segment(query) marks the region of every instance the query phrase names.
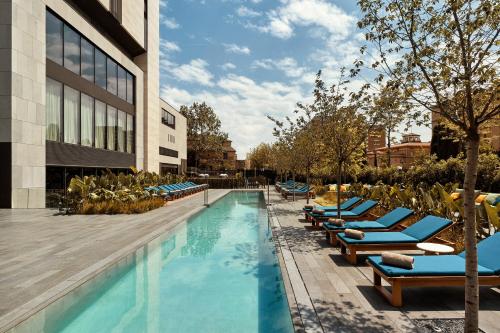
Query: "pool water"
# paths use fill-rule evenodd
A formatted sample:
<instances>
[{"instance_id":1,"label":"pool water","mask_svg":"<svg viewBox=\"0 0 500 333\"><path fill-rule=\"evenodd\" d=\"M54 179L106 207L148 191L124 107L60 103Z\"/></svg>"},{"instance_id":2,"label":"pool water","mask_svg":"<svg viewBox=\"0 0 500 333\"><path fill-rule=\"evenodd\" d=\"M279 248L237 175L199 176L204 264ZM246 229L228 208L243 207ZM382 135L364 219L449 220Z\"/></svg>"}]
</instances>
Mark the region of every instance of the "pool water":
<instances>
[{"instance_id":1,"label":"pool water","mask_svg":"<svg viewBox=\"0 0 500 333\"><path fill-rule=\"evenodd\" d=\"M289 309L268 221L264 198L262 192L232 192L197 214L168 234L155 240L95 279L74 291L44 310L28 324L30 331L57 332L222 332L293 332Z\"/></svg>"}]
</instances>

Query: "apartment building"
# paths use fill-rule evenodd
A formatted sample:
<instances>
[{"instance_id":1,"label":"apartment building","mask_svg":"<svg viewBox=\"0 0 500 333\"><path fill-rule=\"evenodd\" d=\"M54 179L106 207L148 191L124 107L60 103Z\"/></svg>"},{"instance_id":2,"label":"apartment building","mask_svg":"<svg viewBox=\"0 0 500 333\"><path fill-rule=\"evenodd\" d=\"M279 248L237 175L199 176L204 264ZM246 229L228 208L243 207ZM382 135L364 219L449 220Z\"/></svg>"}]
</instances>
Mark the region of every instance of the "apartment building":
<instances>
[{"instance_id":1,"label":"apartment building","mask_svg":"<svg viewBox=\"0 0 500 333\"><path fill-rule=\"evenodd\" d=\"M127 171L131 166L160 173L161 168L167 166L173 171L182 172L181 164L186 154L185 120L170 108L170 114L175 115L174 127L164 125L163 103L159 96L159 0L29 0L0 2L0 155L0 208L41 208L46 206L46 196L53 191L63 190L72 176L98 174L102 170ZM162 154L162 148L177 151L177 157L166 155Z\"/></svg>"}]
</instances>

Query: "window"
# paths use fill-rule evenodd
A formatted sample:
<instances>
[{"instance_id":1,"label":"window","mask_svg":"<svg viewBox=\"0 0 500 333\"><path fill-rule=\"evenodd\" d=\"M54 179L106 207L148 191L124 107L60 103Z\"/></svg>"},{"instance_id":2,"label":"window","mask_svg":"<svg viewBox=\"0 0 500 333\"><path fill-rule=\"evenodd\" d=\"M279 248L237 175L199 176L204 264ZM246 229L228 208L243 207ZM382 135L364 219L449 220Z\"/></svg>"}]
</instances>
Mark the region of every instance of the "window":
<instances>
[{"instance_id":1,"label":"window","mask_svg":"<svg viewBox=\"0 0 500 333\"><path fill-rule=\"evenodd\" d=\"M170 149L163 147L159 147L159 154L163 156L175 157L176 159L178 156L178 152L175 150Z\"/></svg>"},{"instance_id":2,"label":"window","mask_svg":"<svg viewBox=\"0 0 500 333\"><path fill-rule=\"evenodd\" d=\"M124 100L126 100L126 96L127 92L126 89L127 89L126 84L126 71L120 66L118 66L118 96Z\"/></svg>"},{"instance_id":3,"label":"window","mask_svg":"<svg viewBox=\"0 0 500 333\"><path fill-rule=\"evenodd\" d=\"M121 4L122 6L121 0L110 0L110 11L113 16L120 22L122 21L122 17Z\"/></svg>"},{"instance_id":4,"label":"window","mask_svg":"<svg viewBox=\"0 0 500 333\"><path fill-rule=\"evenodd\" d=\"M55 141L60 141L61 123L62 90L62 84L47 77L46 88L46 140Z\"/></svg>"},{"instance_id":5,"label":"window","mask_svg":"<svg viewBox=\"0 0 500 333\"><path fill-rule=\"evenodd\" d=\"M63 22L61 21L51 13L47 11L46 14L46 57L60 65L64 64L63 63Z\"/></svg>"},{"instance_id":6,"label":"window","mask_svg":"<svg viewBox=\"0 0 500 333\"><path fill-rule=\"evenodd\" d=\"M118 117L117 138L117 150L121 152L125 152L126 136L126 113L122 111L118 111Z\"/></svg>"},{"instance_id":7,"label":"window","mask_svg":"<svg viewBox=\"0 0 500 333\"><path fill-rule=\"evenodd\" d=\"M106 84L107 80L106 73L106 55L96 48L95 51L95 84L96 84L101 87L101 88L106 89Z\"/></svg>"},{"instance_id":8,"label":"window","mask_svg":"<svg viewBox=\"0 0 500 333\"><path fill-rule=\"evenodd\" d=\"M83 38L81 40L81 76L91 82L94 82L94 46L90 42Z\"/></svg>"},{"instance_id":9,"label":"window","mask_svg":"<svg viewBox=\"0 0 500 333\"><path fill-rule=\"evenodd\" d=\"M126 99L128 103L133 104L134 102L134 80L132 75L131 74L127 72L127 99Z\"/></svg>"},{"instance_id":10,"label":"window","mask_svg":"<svg viewBox=\"0 0 500 333\"><path fill-rule=\"evenodd\" d=\"M68 69L77 74L80 74L80 35L68 26L64 25L64 66Z\"/></svg>"},{"instance_id":11,"label":"window","mask_svg":"<svg viewBox=\"0 0 500 333\"><path fill-rule=\"evenodd\" d=\"M107 90L111 93L115 95L117 94L117 63L110 58L107 58Z\"/></svg>"},{"instance_id":12,"label":"window","mask_svg":"<svg viewBox=\"0 0 500 333\"><path fill-rule=\"evenodd\" d=\"M162 123L174 129L175 129L175 116L163 109L162 110Z\"/></svg>"},{"instance_id":13,"label":"window","mask_svg":"<svg viewBox=\"0 0 500 333\"><path fill-rule=\"evenodd\" d=\"M127 153L133 153L134 143L134 119L132 115L128 114L127 115Z\"/></svg>"},{"instance_id":14,"label":"window","mask_svg":"<svg viewBox=\"0 0 500 333\"><path fill-rule=\"evenodd\" d=\"M116 148L116 131L117 113L117 109L113 107L108 105L107 108L107 149L110 150L115 150Z\"/></svg>"},{"instance_id":15,"label":"window","mask_svg":"<svg viewBox=\"0 0 500 333\"><path fill-rule=\"evenodd\" d=\"M106 104L95 99L95 148L105 149L106 129Z\"/></svg>"},{"instance_id":16,"label":"window","mask_svg":"<svg viewBox=\"0 0 500 333\"><path fill-rule=\"evenodd\" d=\"M69 87L70 86L64 86L64 143L78 144L79 130L79 119L78 115L79 107L79 99L80 95L78 91Z\"/></svg>"},{"instance_id":17,"label":"window","mask_svg":"<svg viewBox=\"0 0 500 333\"><path fill-rule=\"evenodd\" d=\"M87 95L82 93L81 96L81 145L88 146L92 146L93 140L93 119L94 99Z\"/></svg>"}]
</instances>

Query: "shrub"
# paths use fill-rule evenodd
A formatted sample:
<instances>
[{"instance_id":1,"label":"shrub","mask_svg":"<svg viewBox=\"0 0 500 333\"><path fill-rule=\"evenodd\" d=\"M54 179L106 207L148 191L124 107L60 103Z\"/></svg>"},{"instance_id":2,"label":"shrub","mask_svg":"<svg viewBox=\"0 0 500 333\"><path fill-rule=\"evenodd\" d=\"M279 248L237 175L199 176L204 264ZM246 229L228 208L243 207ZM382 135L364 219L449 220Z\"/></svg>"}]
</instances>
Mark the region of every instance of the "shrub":
<instances>
[{"instance_id":1,"label":"shrub","mask_svg":"<svg viewBox=\"0 0 500 333\"><path fill-rule=\"evenodd\" d=\"M88 215L95 214L138 214L142 213L164 206L165 202L162 198L151 198L138 201L128 202L124 202L113 200L109 201L93 202L86 201L82 205L78 206L77 214L84 214Z\"/></svg>"}]
</instances>

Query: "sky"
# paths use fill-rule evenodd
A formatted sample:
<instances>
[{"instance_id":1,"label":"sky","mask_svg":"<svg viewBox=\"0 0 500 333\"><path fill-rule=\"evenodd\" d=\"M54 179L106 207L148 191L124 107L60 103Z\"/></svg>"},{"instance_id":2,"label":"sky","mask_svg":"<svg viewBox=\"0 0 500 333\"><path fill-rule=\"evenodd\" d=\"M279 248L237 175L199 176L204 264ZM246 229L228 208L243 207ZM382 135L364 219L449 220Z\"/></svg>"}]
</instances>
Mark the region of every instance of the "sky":
<instances>
[{"instance_id":1,"label":"sky","mask_svg":"<svg viewBox=\"0 0 500 333\"><path fill-rule=\"evenodd\" d=\"M360 15L355 0L160 0L160 96L176 108L181 106L204 101L214 108L222 123L222 130L228 133L239 159L244 159L249 151L262 142L271 142L275 140L272 134L273 123L267 119L267 114L280 119L292 114L297 102L311 103L315 76L318 70L322 70L322 76L328 85L333 83L342 66L350 66L359 56L359 48L366 43L362 32L355 27ZM414 126L411 131L421 134L423 142L430 140L431 131L427 128ZM372 80L368 72L352 82L354 88Z\"/></svg>"}]
</instances>

